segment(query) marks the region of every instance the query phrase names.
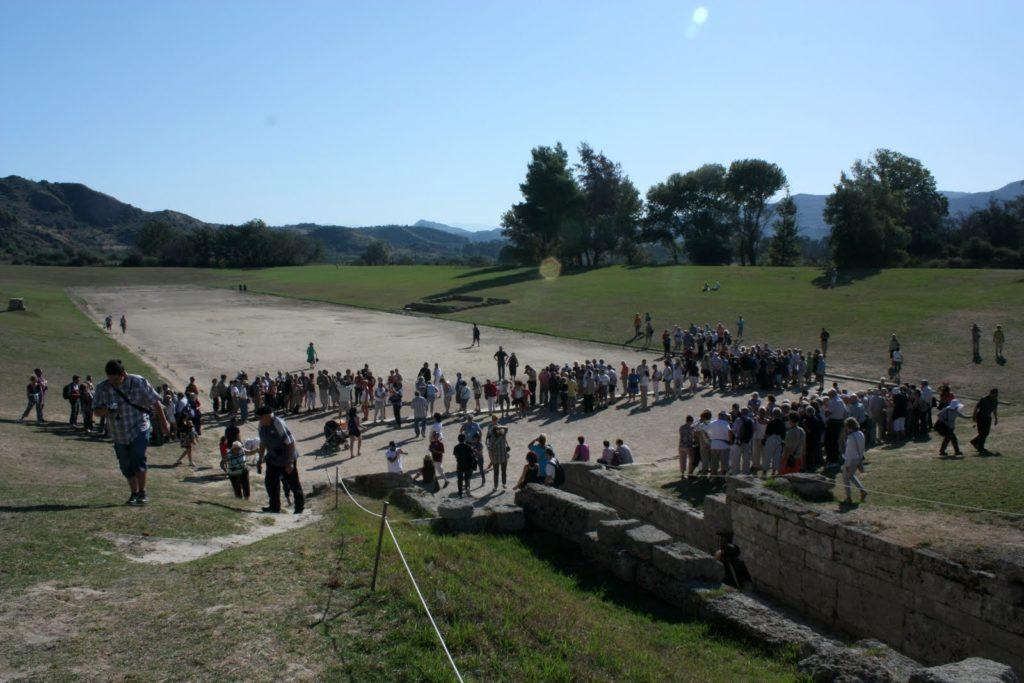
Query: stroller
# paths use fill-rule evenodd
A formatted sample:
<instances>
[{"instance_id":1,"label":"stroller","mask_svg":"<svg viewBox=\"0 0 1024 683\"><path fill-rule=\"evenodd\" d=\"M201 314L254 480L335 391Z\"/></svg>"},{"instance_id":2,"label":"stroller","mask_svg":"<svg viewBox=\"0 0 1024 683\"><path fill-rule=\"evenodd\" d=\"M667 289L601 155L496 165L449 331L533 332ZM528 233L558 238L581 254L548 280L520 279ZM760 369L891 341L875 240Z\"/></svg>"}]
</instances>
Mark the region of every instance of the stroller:
<instances>
[{"instance_id":1,"label":"stroller","mask_svg":"<svg viewBox=\"0 0 1024 683\"><path fill-rule=\"evenodd\" d=\"M335 420L330 420L324 426L323 430L325 442L324 441L323 450L337 451L343 447L348 448L348 433L345 428L346 426L346 421L339 422Z\"/></svg>"}]
</instances>

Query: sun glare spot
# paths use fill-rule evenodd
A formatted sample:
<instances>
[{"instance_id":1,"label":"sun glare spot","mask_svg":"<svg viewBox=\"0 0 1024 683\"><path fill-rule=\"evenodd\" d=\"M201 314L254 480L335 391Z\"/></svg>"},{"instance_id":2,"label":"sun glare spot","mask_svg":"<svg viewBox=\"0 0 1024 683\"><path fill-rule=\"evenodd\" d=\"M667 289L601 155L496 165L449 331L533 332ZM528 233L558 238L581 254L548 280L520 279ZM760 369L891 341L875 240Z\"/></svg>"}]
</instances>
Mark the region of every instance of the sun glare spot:
<instances>
[{"instance_id":1,"label":"sun glare spot","mask_svg":"<svg viewBox=\"0 0 1024 683\"><path fill-rule=\"evenodd\" d=\"M708 17L708 11L706 7L702 6L698 6L694 11L692 15L692 20L695 24L702 25L707 21Z\"/></svg>"}]
</instances>

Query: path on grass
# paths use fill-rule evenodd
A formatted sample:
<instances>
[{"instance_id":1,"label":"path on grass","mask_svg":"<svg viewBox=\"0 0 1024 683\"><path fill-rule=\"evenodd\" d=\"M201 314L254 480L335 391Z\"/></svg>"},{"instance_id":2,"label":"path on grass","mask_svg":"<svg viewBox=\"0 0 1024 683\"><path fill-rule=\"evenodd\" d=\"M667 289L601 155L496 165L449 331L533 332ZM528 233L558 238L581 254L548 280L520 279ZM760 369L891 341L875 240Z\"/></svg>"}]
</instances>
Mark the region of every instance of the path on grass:
<instances>
[{"instance_id":1,"label":"path on grass","mask_svg":"<svg viewBox=\"0 0 1024 683\"><path fill-rule=\"evenodd\" d=\"M223 374L305 370L305 349L310 340L316 345L321 368L333 370L357 369L368 363L376 375L397 367L409 383L424 362L437 363L452 382L458 372L483 380L496 377L495 351L500 344L508 352L515 352L522 366L598 358L616 364L661 363L653 352L482 326L482 348L470 348L471 326L465 323L423 316L398 314L219 289L156 286L113 288L77 288L72 293L98 325L105 315L127 315L127 335L116 329L113 336L158 368L180 388L194 375L206 401L211 378ZM578 435L586 436L594 460L600 455L602 440L625 439L639 464L674 470L675 462L654 462L676 453L678 427L688 413L696 417L703 408L725 409L750 394L725 395L703 390L694 398L658 402L645 411L621 401L590 415L556 416L543 411L531 413L525 418L507 420L512 455L509 467L510 489L520 473L528 442L543 431L560 457L568 462ZM320 458L323 425L330 416L321 412L286 418L299 443L307 488L333 474L337 465L343 476L385 471L384 449L392 438L408 453L403 460L407 472L419 466L426 452L426 441L414 438L410 421L397 431L392 422L366 428L361 458L352 458L347 450ZM446 469L454 479L454 460L450 453L461 420L446 418ZM206 439L202 457L208 465L219 462L215 439ZM406 405L403 417L411 418L411 409ZM453 496L454 482L444 492ZM242 431L254 431L252 423Z\"/></svg>"}]
</instances>

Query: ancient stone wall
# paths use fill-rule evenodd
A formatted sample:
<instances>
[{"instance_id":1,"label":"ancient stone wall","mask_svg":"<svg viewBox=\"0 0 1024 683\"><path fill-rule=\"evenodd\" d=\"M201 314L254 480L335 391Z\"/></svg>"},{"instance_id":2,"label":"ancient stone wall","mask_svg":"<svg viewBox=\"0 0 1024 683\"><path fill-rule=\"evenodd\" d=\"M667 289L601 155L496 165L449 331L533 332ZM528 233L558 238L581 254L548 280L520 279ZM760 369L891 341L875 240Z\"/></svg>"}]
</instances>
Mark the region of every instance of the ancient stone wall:
<instances>
[{"instance_id":1,"label":"ancient stone wall","mask_svg":"<svg viewBox=\"0 0 1024 683\"><path fill-rule=\"evenodd\" d=\"M566 490L612 507L709 553L717 548L719 531L732 531L758 591L810 618L860 638L874 638L927 663L941 663L972 655L987 657L1024 671L1024 574L1019 566L1008 566L998 574L970 569L930 551L907 548L842 523L839 515L820 512L759 486L750 486L739 480L731 482L725 494L706 497L703 513L680 501L632 482L620 473L585 464L566 465Z\"/></svg>"}]
</instances>

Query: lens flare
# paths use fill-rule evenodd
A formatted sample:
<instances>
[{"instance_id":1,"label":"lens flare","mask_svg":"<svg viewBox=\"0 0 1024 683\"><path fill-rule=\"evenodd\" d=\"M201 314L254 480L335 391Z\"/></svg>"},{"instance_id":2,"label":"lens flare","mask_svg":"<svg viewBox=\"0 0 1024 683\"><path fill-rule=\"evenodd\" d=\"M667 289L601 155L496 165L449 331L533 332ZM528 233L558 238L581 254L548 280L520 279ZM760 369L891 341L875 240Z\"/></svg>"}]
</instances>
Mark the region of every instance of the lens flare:
<instances>
[{"instance_id":1,"label":"lens flare","mask_svg":"<svg viewBox=\"0 0 1024 683\"><path fill-rule=\"evenodd\" d=\"M707 21L708 17L708 9L703 6L698 6L694 11L692 15L692 20L695 24L702 25Z\"/></svg>"},{"instance_id":2,"label":"lens flare","mask_svg":"<svg viewBox=\"0 0 1024 683\"><path fill-rule=\"evenodd\" d=\"M539 272L542 278L549 281L557 279L560 276L562 265L558 259L554 257L548 257L543 260L539 267Z\"/></svg>"}]
</instances>

